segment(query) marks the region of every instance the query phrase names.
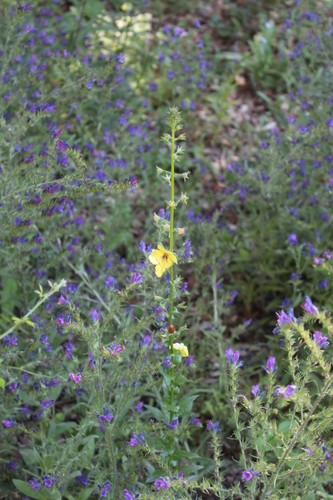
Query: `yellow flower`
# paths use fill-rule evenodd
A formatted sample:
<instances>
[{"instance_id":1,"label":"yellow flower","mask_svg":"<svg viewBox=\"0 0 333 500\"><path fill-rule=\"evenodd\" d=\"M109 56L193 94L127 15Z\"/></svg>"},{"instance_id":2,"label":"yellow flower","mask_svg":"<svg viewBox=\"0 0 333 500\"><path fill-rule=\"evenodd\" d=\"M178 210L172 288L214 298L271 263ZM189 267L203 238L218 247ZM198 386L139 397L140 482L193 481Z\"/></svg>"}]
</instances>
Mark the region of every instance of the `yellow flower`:
<instances>
[{"instance_id":1,"label":"yellow flower","mask_svg":"<svg viewBox=\"0 0 333 500\"><path fill-rule=\"evenodd\" d=\"M182 357L188 357L189 355L188 349L186 345L182 343L174 343L173 345L173 349L177 351L181 354Z\"/></svg>"},{"instance_id":2,"label":"yellow flower","mask_svg":"<svg viewBox=\"0 0 333 500\"><path fill-rule=\"evenodd\" d=\"M177 264L177 258L175 254L165 249L162 245L158 245L157 249L154 249L149 256L149 259L152 264L155 265L155 273L157 277L161 277L166 270L171 267L174 263Z\"/></svg>"}]
</instances>

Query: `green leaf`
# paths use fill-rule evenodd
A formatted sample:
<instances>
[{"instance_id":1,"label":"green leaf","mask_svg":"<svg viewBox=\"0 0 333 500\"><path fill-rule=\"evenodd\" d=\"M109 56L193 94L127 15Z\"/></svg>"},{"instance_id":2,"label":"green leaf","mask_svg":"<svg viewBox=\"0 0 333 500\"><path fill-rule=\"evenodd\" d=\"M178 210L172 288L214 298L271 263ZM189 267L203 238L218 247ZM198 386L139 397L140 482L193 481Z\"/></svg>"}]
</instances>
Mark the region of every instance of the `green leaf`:
<instances>
[{"instance_id":1,"label":"green leaf","mask_svg":"<svg viewBox=\"0 0 333 500\"><path fill-rule=\"evenodd\" d=\"M164 419L163 413L157 408L154 407L149 405L145 405L145 406L150 412L157 421L163 421Z\"/></svg>"},{"instance_id":2,"label":"green leaf","mask_svg":"<svg viewBox=\"0 0 333 500\"><path fill-rule=\"evenodd\" d=\"M78 427L77 423L73 422L67 422L57 423L53 420L50 425L49 429L48 434L49 439L54 439L72 429L76 429Z\"/></svg>"},{"instance_id":3,"label":"green leaf","mask_svg":"<svg viewBox=\"0 0 333 500\"><path fill-rule=\"evenodd\" d=\"M18 289L18 285L16 280L12 278L8 277L2 277L1 303L2 308L4 312L10 313L18 303L18 296L19 298Z\"/></svg>"},{"instance_id":4,"label":"green leaf","mask_svg":"<svg viewBox=\"0 0 333 500\"><path fill-rule=\"evenodd\" d=\"M95 490L94 488L90 488L85 490L84 490L80 492L80 494L76 496L76 500L86 500L92 497L92 495Z\"/></svg>"},{"instance_id":5,"label":"green leaf","mask_svg":"<svg viewBox=\"0 0 333 500\"><path fill-rule=\"evenodd\" d=\"M192 409L193 403L197 398L199 396L195 395L193 396L186 396L182 398L181 399L178 403L181 415L182 414L186 414L191 413Z\"/></svg>"},{"instance_id":6,"label":"green leaf","mask_svg":"<svg viewBox=\"0 0 333 500\"><path fill-rule=\"evenodd\" d=\"M40 455L36 449L28 448L20 448L19 452L23 459L25 464L28 466L38 464L42 464L42 459Z\"/></svg>"},{"instance_id":7,"label":"green leaf","mask_svg":"<svg viewBox=\"0 0 333 500\"><path fill-rule=\"evenodd\" d=\"M98 0L89 0L91 1L85 3L84 9L84 13L87 17L91 18L95 18L95 17L102 12L104 7L102 2Z\"/></svg>"},{"instance_id":8,"label":"green leaf","mask_svg":"<svg viewBox=\"0 0 333 500\"><path fill-rule=\"evenodd\" d=\"M5 380L0 377L0 388L4 389L5 385Z\"/></svg>"},{"instance_id":9,"label":"green leaf","mask_svg":"<svg viewBox=\"0 0 333 500\"><path fill-rule=\"evenodd\" d=\"M31 498L38 500L50 500L50 496L48 492L43 493L42 491L35 491L27 482L20 480L16 479L12 479L15 486L19 491L28 496Z\"/></svg>"}]
</instances>

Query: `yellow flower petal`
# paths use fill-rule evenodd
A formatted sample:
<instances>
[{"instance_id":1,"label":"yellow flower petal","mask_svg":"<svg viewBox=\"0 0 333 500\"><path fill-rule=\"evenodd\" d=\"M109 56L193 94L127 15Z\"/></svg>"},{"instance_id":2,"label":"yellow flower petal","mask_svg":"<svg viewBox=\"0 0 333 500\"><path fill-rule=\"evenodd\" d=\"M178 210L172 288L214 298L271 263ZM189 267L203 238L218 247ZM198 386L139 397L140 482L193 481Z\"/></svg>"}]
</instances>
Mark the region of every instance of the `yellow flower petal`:
<instances>
[{"instance_id":1,"label":"yellow flower petal","mask_svg":"<svg viewBox=\"0 0 333 500\"><path fill-rule=\"evenodd\" d=\"M171 252L168 252L170 258L173 263L177 264L177 258L175 254Z\"/></svg>"},{"instance_id":2,"label":"yellow flower petal","mask_svg":"<svg viewBox=\"0 0 333 500\"><path fill-rule=\"evenodd\" d=\"M177 258L175 254L165 249L162 245L158 245L158 248L153 250L149 256L150 262L155 265L155 272L158 277L161 277L165 271L171 267L175 262L177 265Z\"/></svg>"},{"instance_id":3,"label":"yellow flower petal","mask_svg":"<svg viewBox=\"0 0 333 500\"><path fill-rule=\"evenodd\" d=\"M149 259L152 264L157 265L160 259L160 252L157 250L153 250L149 256Z\"/></svg>"},{"instance_id":4,"label":"yellow flower petal","mask_svg":"<svg viewBox=\"0 0 333 500\"><path fill-rule=\"evenodd\" d=\"M163 269L160 265L156 265L155 268L155 273L157 277L161 277L163 274L165 270L166 269Z\"/></svg>"},{"instance_id":5,"label":"yellow flower petal","mask_svg":"<svg viewBox=\"0 0 333 500\"><path fill-rule=\"evenodd\" d=\"M181 354L182 357L188 357L189 355L188 349L186 345L182 343L174 343L173 345L173 349L177 351Z\"/></svg>"}]
</instances>

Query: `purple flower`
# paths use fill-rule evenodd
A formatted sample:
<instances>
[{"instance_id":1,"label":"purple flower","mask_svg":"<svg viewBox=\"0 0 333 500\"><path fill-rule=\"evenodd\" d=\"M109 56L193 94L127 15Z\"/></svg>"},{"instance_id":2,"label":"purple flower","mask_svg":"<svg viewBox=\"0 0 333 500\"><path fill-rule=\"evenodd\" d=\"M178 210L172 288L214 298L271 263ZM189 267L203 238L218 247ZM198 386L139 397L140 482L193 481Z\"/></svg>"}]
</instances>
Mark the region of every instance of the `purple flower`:
<instances>
[{"instance_id":1,"label":"purple flower","mask_svg":"<svg viewBox=\"0 0 333 500\"><path fill-rule=\"evenodd\" d=\"M18 469L19 465L15 460L13 460L9 461L6 465L6 470L10 471L14 471L14 470Z\"/></svg>"},{"instance_id":2,"label":"purple flower","mask_svg":"<svg viewBox=\"0 0 333 500\"><path fill-rule=\"evenodd\" d=\"M175 429L178 425L179 423L178 418L173 419L168 425L168 428L172 430L173 429Z\"/></svg>"},{"instance_id":3,"label":"purple flower","mask_svg":"<svg viewBox=\"0 0 333 500\"><path fill-rule=\"evenodd\" d=\"M251 471L249 470L244 470L242 473L242 480L247 481L249 481L253 479L253 475Z\"/></svg>"},{"instance_id":4,"label":"purple flower","mask_svg":"<svg viewBox=\"0 0 333 500\"><path fill-rule=\"evenodd\" d=\"M53 477L53 478L47 475L45 475L43 479L43 483L44 487L49 488L50 488L55 484L58 479L58 477Z\"/></svg>"},{"instance_id":5,"label":"purple flower","mask_svg":"<svg viewBox=\"0 0 333 500\"><path fill-rule=\"evenodd\" d=\"M135 285L140 284L143 282L143 277L140 273L134 272L131 276L131 284Z\"/></svg>"},{"instance_id":6,"label":"purple flower","mask_svg":"<svg viewBox=\"0 0 333 500\"><path fill-rule=\"evenodd\" d=\"M227 304L228 306L232 305L234 301L238 294L238 290L231 290L227 292L229 293L228 294L230 298L228 299Z\"/></svg>"},{"instance_id":7,"label":"purple flower","mask_svg":"<svg viewBox=\"0 0 333 500\"><path fill-rule=\"evenodd\" d=\"M170 488L169 478L167 477L159 477L159 478L155 480L154 484L157 490L165 490Z\"/></svg>"},{"instance_id":8,"label":"purple flower","mask_svg":"<svg viewBox=\"0 0 333 500\"><path fill-rule=\"evenodd\" d=\"M270 356L267 361L266 367L266 371L271 373L275 371L277 369L276 362L276 358L272 356Z\"/></svg>"},{"instance_id":9,"label":"purple flower","mask_svg":"<svg viewBox=\"0 0 333 500\"><path fill-rule=\"evenodd\" d=\"M328 337L323 335L320 331L315 331L313 335L313 339L317 345L319 349L320 349L329 345L328 338Z\"/></svg>"},{"instance_id":10,"label":"purple flower","mask_svg":"<svg viewBox=\"0 0 333 500\"><path fill-rule=\"evenodd\" d=\"M119 53L116 57L116 59L115 57L116 61L120 64L123 64L125 59L124 56L124 54L123 53Z\"/></svg>"},{"instance_id":11,"label":"purple flower","mask_svg":"<svg viewBox=\"0 0 333 500\"><path fill-rule=\"evenodd\" d=\"M185 259L189 259L191 255L191 240L189 239L187 239L184 244L184 251L183 256Z\"/></svg>"},{"instance_id":12,"label":"purple flower","mask_svg":"<svg viewBox=\"0 0 333 500\"><path fill-rule=\"evenodd\" d=\"M328 250L325 250L323 253L323 257L327 260L331 260L332 258L332 256Z\"/></svg>"},{"instance_id":13,"label":"purple flower","mask_svg":"<svg viewBox=\"0 0 333 500\"><path fill-rule=\"evenodd\" d=\"M36 491L39 491L41 486L40 485L40 481L39 479L35 480L37 479L32 479L28 481L28 482L32 488Z\"/></svg>"},{"instance_id":14,"label":"purple flower","mask_svg":"<svg viewBox=\"0 0 333 500\"><path fill-rule=\"evenodd\" d=\"M328 127L329 127L333 129L333 118L329 118L326 123Z\"/></svg>"},{"instance_id":15,"label":"purple flower","mask_svg":"<svg viewBox=\"0 0 333 500\"><path fill-rule=\"evenodd\" d=\"M208 420L207 423L207 428L212 432L217 432L215 433L221 432L221 430L219 426L219 422L218 421L214 422L210 420Z\"/></svg>"},{"instance_id":16,"label":"purple flower","mask_svg":"<svg viewBox=\"0 0 333 500\"><path fill-rule=\"evenodd\" d=\"M104 282L106 286L109 290L111 288L115 289L117 285L117 280L113 277L110 275L109 275Z\"/></svg>"},{"instance_id":17,"label":"purple flower","mask_svg":"<svg viewBox=\"0 0 333 500\"><path fill-rule=\"evenodd\" d=\"M95 309L94 309L90 312L90 316L92 320L92 321L96 322L100 320L101 316L101 312Z\"/></svg>"},{"instance_id":18,"label":"purple flower","mask_svg":"<svg viewBox=\"0 0 333 500\"><path fill-rule=\"evenodd\" d=\"M288 242L293 245L296 246L298 245L298 239L296 234L295 233L291 233L288 237Z\"/></svg>"},{"instance_id":19,"label":"purple flower","mask_svg":"<svg viewBox=\"0 0 333 500\"><path fill-rule=\"evenodd\" d=\"M276 313L277 315L277 322L279 326L283 326L285 325L292 324L296 319L294 315L293 310L294 309L290 308L287 314L283 309L280 313Z\"/></svg>"},{"instance_id":20,"label":"purple flower","mask_svg":"<svg viewBox=\"0 0 333 500\"><path fill-rule=\"evenodd\" d=\"M190 419L190 424L196 426L200 426L201 424L201 422L199 418L197 417L192 416Z\"/></svg>"},{"instance_id":21,"label":"purple flower","mask_svg":"<svg viewBox=\"0 0 333 500\"><path fill-rule=\"evenodd\" d=\"M145 443L145 438L143 433L137 434L133 433L131 437L129 442L129 446L134 447L138 446L146 444Z\"/></svg>"},{"instance_id":22,"label":"purple flower","mask_svg":"<svg viewBox=\"0 0 333 500\"><path fill-rule=\"evenodd\" d=\"M113 356L116 356L121 353L124 349L124 348L121 344L117 344L113 343L110 347L107 348L108 352Z\"/></svg>"},{"instance_id":23,"label":"purple flower","mask_svg":"<svg viewBox=\"0 0 333 500\"><path fill-rule=\"evenodd\" d=\"M99 491L100 491L99 495L100 499L102 497L107 497L108 494L111 489L111 483L108 481L106 481L103 486L99 485L98 486Z\"/></svg>"},{"instance_id":24,"label":"purple flower","mask_svg":"<svg viewBox=\"0 0 333 500\"><path fill-rule=\"evenodd\" d=\"M102 415L97 415L101 423L107 422L111 422L113 419L113 415L111 411L107 408L103 408L102 413Z\"/></svg>"},{"instance_id":25,"label":"purple flower","mask_svg":"<svg viewBox=\"0 0 333 500\"><path fill-rule=\"evenodd\" d=\"M69 147L68 143L65 141L61 139L62 140L59 140L56 144L56 148L57 150L62 152L68 149Z\"/></svg>"},{"instance_id":26,"label":"purple flower","mask_svg":"<svg viewBox=\"0 0 333 500\"><path fill-rule=\"evenodd\" d=\"M136 410L140 415L142 412L142 410L144 405L145 404L141 401L140 400L134 408L135 412Z\"/></svg>"},{"instance_id":27,"label":"purple flower","mask_svg":"<svg viewBox=\"0 0 333 500\"><path fill-rule=\"evenodd\" d=\"M176 37L180 37L184 32L185 31L181 28L177 26L174 29L174 34Z\"/></svg>"},{"instance_id":28,"label":"purple flower","mask_svg":"<svg viewBox=\"0 0 333 500\"><path fill-rule=\"evenodd\" d=\"M8 346L14 346L18 345L18 338L13 334L9 334L3 338L3 342Z\"/></svg>"},{"instance_id":29,"label":"purple flower","mask_svg":"<svg viewBox=\"0 0 333 500\"><path fill-rule=\"evenodd\" d=\"M187 366L191 366L193 364L194 358L192 354L191 354L186 358L184 358L184 364Z\"/></svg>"},{"instance_id":30,"label":"purple flower","mask_svg":"<svg viewBox=\"0 0 333 500\"><path fill-rule=\"evenodd\" d=\"M246 481L250 481L251 480L255 477L258 477L259 475L259 473L253 469L249 469L251 470L244 470L242 473L242 480Z\"/></svg>"},{"instance_id":31,"label":"purple flower","mask_svg":"<svg viewBox=\"0 0 333 500\"><path fill-rule=\"evenodd\" d=\"M255 384L257 385L252 385L251 393L256 397L260 394L260 384Z\"/></svg>"},{"instance_id":32,"label":"purple flower","mask_svg":"<svg viewBox=\"0 0 333 500\"><path fill-rule=\"evenodd\" d=\"M2 423L3 427L8 428L10 428L16 426L16 424L15 420L11 417L7 420L2 420Z\"/></svg>"},{"instance_id":33,"label":"purple flower","mask_svg":"<svg viewBox=\"0 0 333 500\"><path fill-rule=\"evenodd\" d=\"M89 483L89 478L85 475L81 473L76 479L78 482L85 486L87 486Z\"/></svg>"},{"instance_id":34,"label":"purple flower","mask_svg":"<svg viewBox=\"0 0 333 500\"><path fill-rule=\"evenodd\" d=\"M292 385L287 385L284 389L279 388L278 387L277 394L285 398L291 398L296 389L296 386Z\"/></svg>"},{"instance_id":35,"label":"purple flower","mask_svg":"<svg viewBox=\"0 0 333 500\"><path fill-rule=\"evenodd\" d=\"M75 374L71 372L69 375L69 379L75 383L76 384L77 384L81 382L82 376L80 373L76 374Z\"/></svg>"},{"instance_id":36,"label":"purple flower","mask_svg":"<svg viewBox=\"0 0 333 500\"><path fill-rule=\"evenodd\" d=\"M124 500L133 500L136 498L128 491L130 490L124 489L123 492L124 496Z\"/></svg>"},{"instance_id":37,"label":"purple flower","mask_svg":"<svg viewBox=\"0 0 333 500\"><path fill-rule=\"evenodd\" d=\"M232 348L227 348L225 352L225 355L227 359L231 365L235 364L236 366L237 367L242 365L239 362L237 365L237 363L239 359L240 353L241 352L237 351L234 352Z\"/></svg>"},{"instance_id":38,"label":"purple flower","mask_svg":"<svg viewBox=\"0 0 333 500\"><path fill-rule=\"evenodd\" d=\"M45 409L50 407L54 405L55 401L52 399L50 400L44 400L46 401L40 400L40 405Z\"/></svg>"},{"instance_id":39,"label":"purple flower","mask_svg":"<svg viewBox=\"0 0 333 500\"><path fill-rule=\"evenodd\" d=\"M150 335L147 333L143 336L142 341L142 345L149 345L152 339L151 335Z\"/></svg>"},{"instance_id":40,"label":"purple flower","mask_svg":"<svg viewBox=\"0 0 333 500\"><path fill-rule=\"evenodd\" d=\"M303 310L307 313L312 315L316 315L318 314L318 310L316 306L315 307L311 300L308 296L307 297L306 295L304 304L302 306Z\"/></svg>"},{"instance_id":41,"label":"purple flower","mask_svg":"<svg viewBox=\"0 0 333 500\"><path fill-rule=\"evenodd\" d=\"M172 365L171 357L169 356L167 356L167 358L166 356L161 364L162 367L165 368L170 368Z\"/></svg>"}]
</instances>

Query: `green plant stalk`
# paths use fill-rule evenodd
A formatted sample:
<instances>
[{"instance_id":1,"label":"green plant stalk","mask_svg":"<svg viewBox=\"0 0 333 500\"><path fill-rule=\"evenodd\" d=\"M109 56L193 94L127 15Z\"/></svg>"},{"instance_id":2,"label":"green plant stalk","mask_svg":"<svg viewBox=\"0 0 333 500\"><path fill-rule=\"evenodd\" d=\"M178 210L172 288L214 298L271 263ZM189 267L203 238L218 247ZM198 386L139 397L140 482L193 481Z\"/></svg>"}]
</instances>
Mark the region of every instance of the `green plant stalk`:
<instances>
[{"instance_id":1,"label":"green plant stalk","mask_svg":"<svg viewBox=\"0 0 333 500\"><path fill-rule=\"evenodd\" d=\"M30 309L26 315L25 315L20 319L11 327L4 333L0 335L0 340L1 340L8 335L17 329L20 325L25 323L28 318L50 297L54 294L58 292L60 289L66 285L66 281L62 279L59 283L53 284L50 290L44 295L41 298L35 305L32 309Z\"/></svg>"},{"instance_id":2,"label":"green plant stalk","mask_svg":"<svg viewBox=\"0 0 333 500\"><path fill-rule=\"evenodd\" d=\"M239 417L240 411L237 405L237 396L238 382L237 369L236 365L232 364L230 370L230 386L229 390L230 392L230 399L233 412L235 427L236 427L235 431L235 435L237 439L240 444L242 465L246 467L247 460L246 459L244 443L242 437L241 432L242 426Z\"/></svg>"},{"instance_id":3,"label":"green plant stalk","mask_svg":"<svg viewBox=\"0 0 333 500\"><path fill-rule=\"evenodd\" d=\"M224 344L223 337L220 333L220 330L218 330L218 335L216 339L218 347L219 353L220 370L219 379L219 386L222 391L226 393L227 387L227 380L225 374L227 371L227 366L226 359L224 353ZM214 326L218 328L220 323L219 320L218 295L217 292L217 271L214 265L211 283L213 298L213 308Z\"/></svg>"},{"instance_id":4,"label":"green plant stalk","mask_svg":"<svg viewBox=\"0 0 333 500\"><path fill-rule=\"evenodd\" d=\"M171 177L170 184L171 182L170 193L170 216L169 239L169 251L173 253L174 239L174 220L175 204L174 200L175 196L175 127L173 124L171 132ZM173 265L170 269L170 287L169 302L170 306L169 311L169 326L172 325L174 304L173 305L174 291L174 282Z\"/></svg>"},{"instance_id":5,"label":"green plant stalk","mask_svg":"<svg viewBox=\"0 0 333 500\"><path fill-rule=\"evenodd\" d=\"M332 377L326 383L322 389L320 395L317 399L312 409L308 414L304 420L299 426L293 437L290 439L289 443L286 447L284 452L276 468L274 473L267 484L262 493L262 500L269 499L273 488L275 487L275 484L281 470L290 453L296 444L302 433L304 431L311 420L317 408L322 400L327 394L333 381Z\"/></svg>"},{"instance_id":6,"label":"green plant stalk","mask_svg":"<svg viewBox=\"0 0 333 500\"><path fill-rule=\"evenodd\" d=\"M169 251L173 253L174 239L174 220L175 204L174 200L175 196L175 125L172 123L171 132L171 168L170 191L170 215L169 238ZM168 343L172 358L174 353L173 341L174 335L170 328L173 323L174 303L174 277L173 266L170 267L170 281L169 285L170 289L169 294L169 313L168 318L169 332ZM174 368L172 365L171 370L170 404L172 409L174 398ZM170 414L170 420L173 420L173 412L171 409Z\"/></svg>"}]
</instances>

